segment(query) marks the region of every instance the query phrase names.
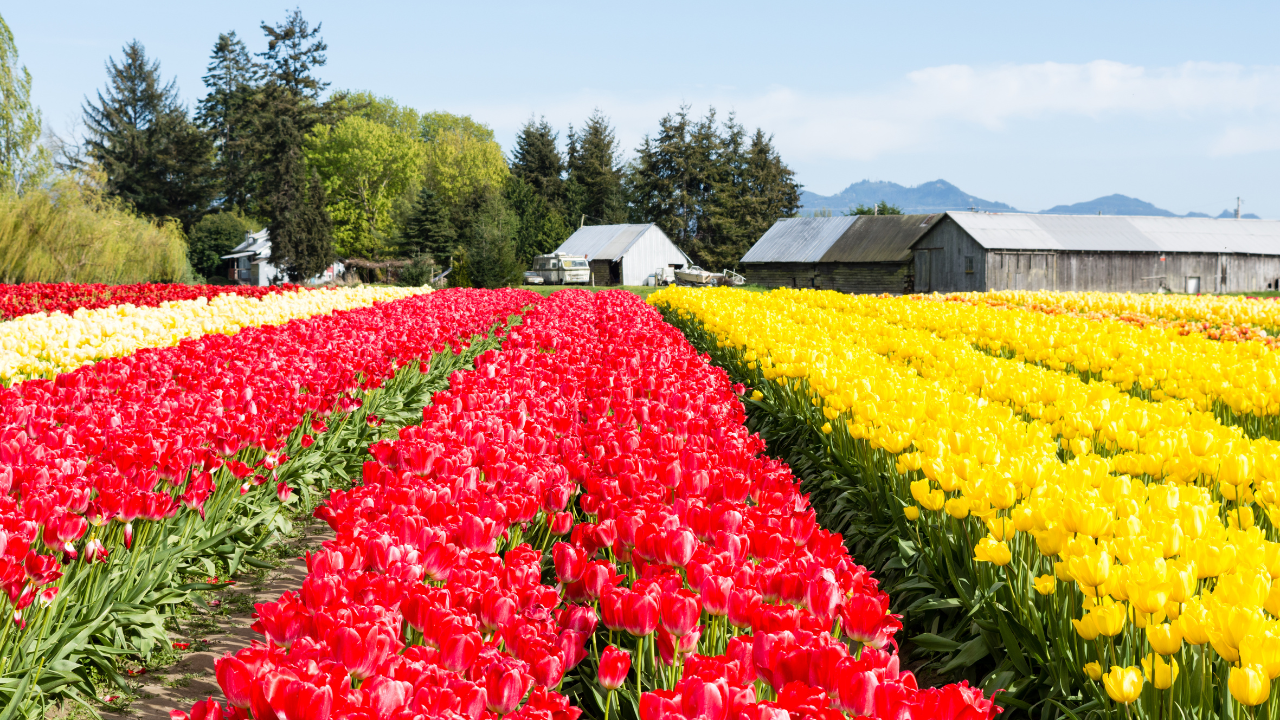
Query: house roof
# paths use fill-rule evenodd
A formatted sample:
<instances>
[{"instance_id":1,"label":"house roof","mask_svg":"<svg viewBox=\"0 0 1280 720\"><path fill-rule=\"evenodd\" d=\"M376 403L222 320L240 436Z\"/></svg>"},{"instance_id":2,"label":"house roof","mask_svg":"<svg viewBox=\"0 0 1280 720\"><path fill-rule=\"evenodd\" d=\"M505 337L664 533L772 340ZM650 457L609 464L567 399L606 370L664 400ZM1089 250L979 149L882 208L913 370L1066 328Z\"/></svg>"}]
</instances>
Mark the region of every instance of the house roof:
<instances>
[{"instance_id":1,"label":"house roof","mask_svg":"<svg viewBox=\"0 0 1280 720\"><path fill-rule=\"evenodd\" d=\"M234 248L229 254L220 257L222 259L233 259L253 255L259 256L263 258L269 258L271 247L268 229L263 229L257 233L247 234L245 240Z\"/></svg>"},{"instance_id":2,"label":"house roof","mask_svg":"<svg viewBox=\"0 0 1280 720\"><path fill-rule=\"evenodd\" d=\"M616 260L624 256L629 249L651 228L666 238L661 229L651 224L627 224L588 226L580 227L554 252L585 256L591 260Z\"/></svg>"},{"instance_id":3,"label":"house roof","mask_svg":"<svg viewBox=\"0 0 1280 720\"><path fill-rule=\"evenodd\" d=\"M949 216L983 247L989 249L1196 253L1215 253L1280 255L1280 222L1265 220L1123 216L1010 214L1001 213L947 212Z\"/></svg>"},{"instance_id":4,"label":"house roof","mask_svg":"<svg viewBox=\"0 0 1280 720\"><path fill-rule=\"evenodd\" d=\"M757 241L740 261L745 263L768 262L900 262L909 259L911 246L940 219L941 215L864 216L850 216L780 219Z\"/></svg>"}]
</instances>

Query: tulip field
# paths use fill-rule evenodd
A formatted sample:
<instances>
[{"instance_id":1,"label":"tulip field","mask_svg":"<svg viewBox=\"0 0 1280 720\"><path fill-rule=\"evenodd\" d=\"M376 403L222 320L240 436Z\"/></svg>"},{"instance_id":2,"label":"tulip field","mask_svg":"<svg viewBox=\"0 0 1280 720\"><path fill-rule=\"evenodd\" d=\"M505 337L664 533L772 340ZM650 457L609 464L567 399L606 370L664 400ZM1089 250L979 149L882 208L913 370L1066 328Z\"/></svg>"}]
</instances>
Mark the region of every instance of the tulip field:
<instances>
[{"instance_id":1,"label":"tulip field","mask_svg":"<svg viewBox=\"0 0 1280 720\"><path fill-rule=\"evenodd\" d=\"M547 298L522 290L281 289L277 292L215 294L174 287L86 288L17 286L30 312L0 323L5 380L0 392L0 586L8 606L0 633L0 718L35 718L74 703L93 713L110 688L128 689L121 662L141 662L170 646L166 620L218 575L235 575L309 509L333 529L333 539L306 556L308 575L300 587L256 608L257 641L215 663L221 693L171 713L192 720L458 719L802 720L806 718L990 718L1001 712L1002 688L979 689L966 680L923 686L898 655L902 624L876 577L851 556L841 536L824 527L798 480L747 427L744 402L760 393L735 382L651 307L627 292L560 291Z\"/></svg>"},{"instance_id":2,"label":"tulip field","mask_svg":"<svg viewBox=\"0 0 1280 720\"><path fill-rule=\"evenodd\" d=\"M1277 353L1271 342L1280 323L1280 304L1258 299L1017 292L897 297L850 296L832 292L781 289L766 294L737 290L668 288L648 298L697 348L750 388L750 427L761 430L774 452L796 461L821 523L844 538L880 576L904 622L913 660L926 656L944 678L967 677L1011 711L1035 717L1276 718L1280 707L1270 684L1280 673L1280 398Z\"/></svg>"}]
</instances>

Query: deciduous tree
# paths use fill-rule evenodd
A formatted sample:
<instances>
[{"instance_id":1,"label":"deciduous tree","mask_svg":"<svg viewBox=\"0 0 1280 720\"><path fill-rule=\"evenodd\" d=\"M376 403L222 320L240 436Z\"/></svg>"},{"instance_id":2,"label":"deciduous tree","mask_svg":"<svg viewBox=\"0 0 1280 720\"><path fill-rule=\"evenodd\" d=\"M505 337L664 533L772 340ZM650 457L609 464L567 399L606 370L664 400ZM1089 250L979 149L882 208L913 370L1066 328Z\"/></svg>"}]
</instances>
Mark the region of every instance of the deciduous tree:
<instances>
[{"instance_id":1,"label":"deciduous tree","mask_svg":"<svg viewBox=\"0 0 1280 720\"><path fill-rule=\"evenodd\" d=\"M38 185L49 176L52 169L51 153L41 142L42 124L40 111L30 100L32 77L26 68L18 65L18 54L13 35L5 21L0 16L0 192L20 192L26 188Z\"/></svg>"},{"instance_id":2,"label":"deciduous tree","mask_svg":"<svg viewBox=\"0 0 1280 720\"><path fill-rule=\"evenodd\" d=\"M381 258L391 251L390 243L396 234L394 211L397 201L416 185L425 157L425 144L412 135L358 115L352 115L331 126L322 124L315 127L307 139L307 161L323 181L328 197L327 209L333 221L336 253L345 257Z\"/></svg>"}]
</instances>

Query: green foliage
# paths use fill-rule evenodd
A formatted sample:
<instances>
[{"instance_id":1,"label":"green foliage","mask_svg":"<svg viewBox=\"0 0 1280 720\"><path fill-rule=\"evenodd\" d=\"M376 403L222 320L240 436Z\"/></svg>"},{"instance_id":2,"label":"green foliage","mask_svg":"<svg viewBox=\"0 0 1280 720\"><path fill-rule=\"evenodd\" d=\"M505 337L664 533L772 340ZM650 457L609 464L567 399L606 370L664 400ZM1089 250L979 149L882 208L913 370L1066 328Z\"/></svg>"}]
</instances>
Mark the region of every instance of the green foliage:
<instances>
[{"instance_id":1,"label":"green foliage","mask_svg":"<svg viewBox=\"0 0 1280 720\"><path fill-rule=\"evenodd\" d=\"M525 125L517 138L511 164L511 171L513 175L526 183L554 209L562 209L564 201L564 182L565 162L557 146L558 135L544 119L536 125L531 118Z\"/></svg>"},{"instance_id":2,"label":"green foliage","mask_svg":"<svg viewBox=\"0 0 1280 720\"><path fill-rule=\"evenodd\" d=\"M518 227L518 219L508 206L502 195L494 190L486 194L467 233L460 244L465 281L471 286L481 288L494 288L519 284L523 267L517 260L515 244L513 239Z\"/></svg>"},{"instance_id":3,"label":"green foliage","mask_svg":"<svg viewBox=\"0 0 1280 720\"><path fill-rule=\"evenodd\" d=\"M864 205L860 203L855 207L849 209L842 214L846 216L871 215L900 215L904 214L901 208L881 200L880 202L869 206Z\"/></svg>"},{"instance_id":4,"label":"green foliage","mask_svg":"<svg viewBox=\"0 0 1280 720\"><path fill-rule=\"evenodd\" d=\"M494 131L486 125L474 120L469 116L460 116L440 111L433 111L422 115L419 122L420 133L423 140L429 143L437 140L447 133L452 132L467 136L481 143L495 143Z\"/></svg>"},{"instance_id":5,"label":"green foliage","mask_svg":"<svg viewBox=\"0 0 1280 720\"><path fill-rule=\"evenodd\" d=\"M626 182L633 222L656 222L674 242L704 268L732 268L759 237L779 218L793 216L799 207L799 186L794 180L794 174L781 160L768 137L758 128L748 141L744 128L732 117L718 125L714 107L700 120L691 119L686 106L662 119L657 137L644 137Z\"/></svg>"},{"instance_id":6,"label":"green foliage","mask_svg":"<svg viewBox=\"0 0 1280 720\"><path fill-rule=\"evenodd\" d=\"M448 209L459 233L465 232L468 225L458 223L467 216L488 191L502 188L510 172L499 144L493 141L480 139L473 134L455 129L445 129L427 141L424 166L424 184L434 191L442 204Z\"/></svg>"},{"instance_id":7,"label":"green foliage","mask_svg":"<svg viewBox=\"0 0 1280 720\"><path fill-rule=\"evenodd\" d=\"M336 126L317 125L306 139L307 164L318 173L327 192L329 213L333 220L335 250L340 256L381 257L390 251L390 240L396 233L394 222L394 205L415 186L425 155L425 144L413 136L357 114L341 120Z\"/></svg>"},{"instance_id":8,"label":"green foliage","mask_svg":"<svg viewBox=\"0 0 1280 720\"><path fill-rule=\"evenodd\" d=\"M623 171L615 135L607 118L597 109L588 120L580 135L570 126L566 167L568 175L566 192L569 221L584 215L596 224L611 224L625 222L627 214L622 183Z\"/></svg>"},{"instance_id":9,"label":"green foliage","mask_svg":"<svg viewBox=\"0 0 1280 720\"><path fill-rule=\"evenodd\" d=\"M259 72L242 41L233 32L220 34L214 47L203 81L209 92L199 104L195 121L210 134L214 142L216 154L213 171L219 206L245 212L256 193L255 181L257 176L253 154Z\"/></svg>"},{"instance_id":10,"label":"green foliage","mask_svg":"<svg viewBox=\"0 0 1280 720\"><path fill-rule=\"evenodd\" d=\"M42 124L40 111L31 103L30 94L32 81L30 72L17 64L18 54L13 35L5 21L0 16L0 192L20 192L37 185L47 178L53 168L50 153L40 142Z\"/></svg>"},{"instance_id":11,"label":"green foliage","mask_svg":"<svg viewBox=\"0 0 1280 720\"><path fill-rule=\"evenodd\" d=\"M207 215L194 225L189 235L188 256L192 269L197 273L207 279L224 275L226 262L220 258L245 240L246 233L250 231L247 222L234 213L223 212Z\"/></svg>"},{"instance_id":12,"label":"green foliage","mask_svg":"<svg viewBox=\"0 0 1280 720\"><path fill-rule=\"evenodd\" d=\"M391 97L378 97L366 91L350 92L339 101L339 105L347 110L347 112L386 126L405 135L416 136L420 133L420 115L415 109L397 104Z\"/></svg>"},{"instance_id":13,"label":"green foliage","mask_svg":"<svg viewBox=\"0 0 1280 720\"><path fill-rule=\"evenodd\" d=\"M204 213L214 195L212 166L213 146L211 139L190 121L178 98L175 82L162 83L159 62L148 61L143 46L135 40L124 47L124 60L118 64L114 58L108 61L108 87L97 94L97 100L84 105L87 155L106 172L106 192L130 203L141 212L152 216L178 218L187 229Z\"/></svg>"},{"instance_id":14,"label":"green foliage","mask_svg":"<svg viewBox=\"0 0 1280 720\"><path fill-rule=\"evenodd\" d=\"M409 266L402 269L398 277L398 285L412 287L421 287L429 284L439 268L430 255L419 255L413 259Z\"/></svg>"},{"instance_id":15,"label":"green foliage","mask_svg":"<svg viewBox=\"0 0 1280 720\"><path fill-rule=\"evenodd\" d=\"M37 281L91 283L182 282L190 278L183 233L174 221L162 225L138 215L118 199L106 197L91 183L84 179L64 178L49 188L32 188L20 196L14 193L0 193L0 282L13 283Z\"/></svg>"},{"instance_id":16,"label":"green foliage","mask_svg":"<svg viewBox=\"0 0 1280 720\"><path fill-rule=\"evenodd\" d=\"M531 266L533 257L554 251L573 231L562 215L529 183L514 175L508 179L503 195L518 219L514 238L517 258L522 268Z\"/></svg>"},{"instance_id":17,"label":"green foliage","mask_svg":"<svg viewBox=\"0 0 1280 720\"><path fill-rule=\"evenodd\" d=\"M332 224L325 207L327 200L323 181L305 162L304 144L306 135L319 124L331 120L335 110L333 106L319 104L318 97L327 85L313 75L313 70L324 65L326 45L319 37L320 25L312 28L296 9L282 25L262 26L268 37L268 50L263 54L265 82L260 92L259 129L259 152L262 171L262 185L266 193L262 203L272 243L272 260L292 281L304 281L325 269L334 259Z\"/></svg>"},{"instance_id":18,"label":"green foliage","mask_svg":"<svg viewBox=\"0 0 1280 720\"><path fill-rule=\"evenodd\" d=\"M416 199L411 212L404 226L399 244L400 255L418 258L423 255L431 256L437 264L447 268L456 245L457 233L450 219L449 211L430 187L422 187Z\"/></svg>"}]
</instances>

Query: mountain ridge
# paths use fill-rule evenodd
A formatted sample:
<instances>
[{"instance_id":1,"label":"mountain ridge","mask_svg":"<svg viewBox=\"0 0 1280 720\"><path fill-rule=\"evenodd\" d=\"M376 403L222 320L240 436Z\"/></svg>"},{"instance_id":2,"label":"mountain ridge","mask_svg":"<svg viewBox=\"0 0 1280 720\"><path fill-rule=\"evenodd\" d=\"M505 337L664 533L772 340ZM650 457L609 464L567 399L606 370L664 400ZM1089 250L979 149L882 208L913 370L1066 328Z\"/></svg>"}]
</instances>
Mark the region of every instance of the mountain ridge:
<instances>
[{"instance_id":1,"label":"mountain ridge","mask_svg":"<svg viewBox=\"0 0 1280 720\"><path fill-rule=\"evenodd\" d=\"M904 186L893 182L864 180L852 184L833 196L824 196L808 191L801 191L801 213L806 215L829 211L833 214L840 214L859 205L870 206L882 200L898 207L908 214L921 214L973 209L994 212L1023 212L1008 204L979 198L944 180L940 179L915 186ZM1179 215L1142 200L1117 193L1082 202L1054 206L1032 214L1103 215L1171 217L1216 217L1203 213L1195 212ZM1215 218L1226 219L1234 217L1234 211L1224 210ZM1242 219L1260 219L1255 213L1242 214Z\"/></svg>"}]
</instances>

